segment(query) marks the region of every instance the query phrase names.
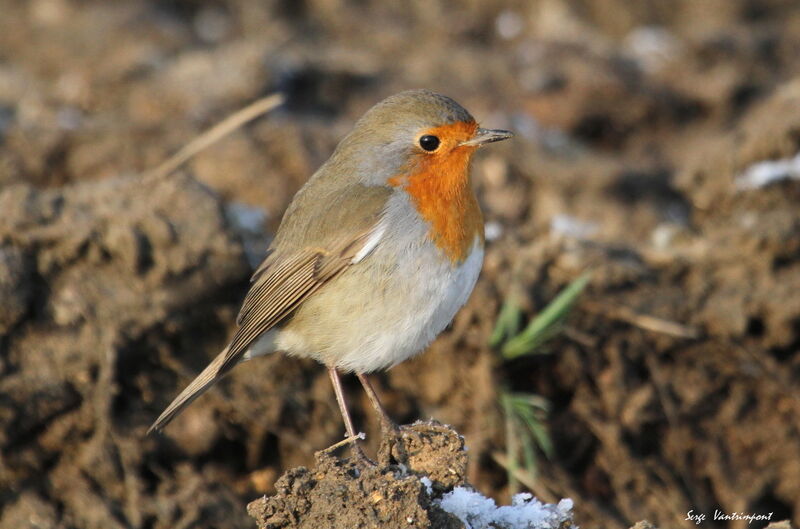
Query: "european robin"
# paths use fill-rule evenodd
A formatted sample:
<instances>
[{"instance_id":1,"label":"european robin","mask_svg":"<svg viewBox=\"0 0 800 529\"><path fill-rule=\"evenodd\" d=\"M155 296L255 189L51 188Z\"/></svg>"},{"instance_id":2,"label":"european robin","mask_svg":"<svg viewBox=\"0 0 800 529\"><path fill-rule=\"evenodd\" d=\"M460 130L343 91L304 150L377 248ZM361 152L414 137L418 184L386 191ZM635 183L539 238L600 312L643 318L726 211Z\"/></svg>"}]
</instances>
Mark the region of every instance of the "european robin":
<instances>
[{"instance_id":1,"label":"european robin","mask_svg":"<svg viewBox=\"0 0 800 529\"><path fill-rule=\"evenodd\" d=\"M389 97L368 110L327 160L293 198L264 260L255 272L237 319L239 326L228 346L188 385L157 419L149 430L159 430L202 393L240 362L277 351L318 360L328 368L348 437L356 438L342 390L338 372L355 372L380 417L383 433L396 429L364 374L389 368L421 352L445 328L470 295L481 269L484 251L484 224L469 176L470 158L480 146L512 137L510 131L481 129L471 114L451 98L426 90L411 90Z\"/></svg>"}]
</instances>

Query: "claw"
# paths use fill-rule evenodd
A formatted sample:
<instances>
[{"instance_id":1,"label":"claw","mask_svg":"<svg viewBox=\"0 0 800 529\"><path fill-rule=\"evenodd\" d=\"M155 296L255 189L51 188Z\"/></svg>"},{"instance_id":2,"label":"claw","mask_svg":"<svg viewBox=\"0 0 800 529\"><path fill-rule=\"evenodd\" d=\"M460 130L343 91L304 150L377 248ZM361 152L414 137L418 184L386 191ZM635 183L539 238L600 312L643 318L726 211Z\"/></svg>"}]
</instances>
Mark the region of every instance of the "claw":
<instances>
[{"instance_id":1,"label":"claw","mask_svg":"<svg viewBox=\"0 0 800 529\"><path fill-rule=\"evenodd\" d=\"M351 449L357 465L363 467L375 467L379 465L367 456L359 444L355 443Z\"/></svg>"},{"instance_id":2,"label":"claw","mask_svg":"<svg viewBox=\"0 0 800 529\"><path fill-rule=\"evenodd\" d=\"M421 439L418 432L403 426L399 426L393 423L382 423L381 425L382 441L378 454L379 462L383 465L390 465L393 457L399 463L409 466L410 461L406 446L405 439L410 437L421 444Z\"/></svg>"}]
</instances>

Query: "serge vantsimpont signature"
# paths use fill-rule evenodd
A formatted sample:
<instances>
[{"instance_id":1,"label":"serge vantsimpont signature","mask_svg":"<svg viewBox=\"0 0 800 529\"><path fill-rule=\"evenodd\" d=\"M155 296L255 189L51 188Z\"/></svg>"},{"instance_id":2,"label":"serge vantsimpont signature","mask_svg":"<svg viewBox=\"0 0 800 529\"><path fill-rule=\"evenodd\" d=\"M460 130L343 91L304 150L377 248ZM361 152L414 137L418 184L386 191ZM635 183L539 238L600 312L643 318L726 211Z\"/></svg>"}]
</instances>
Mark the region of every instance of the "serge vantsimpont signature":
<instances>
[{"instance_id":1,"label":"serge vantsimpont signature","mask_svg":"<svg viewBox=\"0 0 800 529\"><path fill-rule=\"evenodd\" d=\"M726 513L717 509L715 509L711 519L723 521L738 520L747 520L748 525L755 521L771 521L774 512L764 513L750 513L740 512ZM691 510L687 512L686 521L691 521L697 525L701 524L708 519L706 513L695 512L695 510Z\"/></svg>"}]
</instances>

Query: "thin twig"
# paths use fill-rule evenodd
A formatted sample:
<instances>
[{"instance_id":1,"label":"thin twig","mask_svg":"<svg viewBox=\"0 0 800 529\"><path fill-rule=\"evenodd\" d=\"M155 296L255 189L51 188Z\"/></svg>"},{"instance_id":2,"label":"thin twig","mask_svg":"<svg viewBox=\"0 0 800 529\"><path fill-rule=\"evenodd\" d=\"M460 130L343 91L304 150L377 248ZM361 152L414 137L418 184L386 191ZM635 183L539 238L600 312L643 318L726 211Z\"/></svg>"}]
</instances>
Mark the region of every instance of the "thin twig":
<instances>
[{"instance_id":1,"label":"thin twig","mask_svg":"<svg viewBox=\"0 0 800 529\"><path fill-rule=\"evenodd\" d=\"M361 432L353 436L348 437L320 451L322 453L328 453L333 451L341 447L355 442L359 440L364 440L366 437L365 433Z\"/></svg>"},{"instance_id":2,"label":"thin twig","mask_svg":"<svg viewBox=\"0 0 800 529\"><path fill-rule=\"evenodd\" d=\"M516 472L519 468L517 457L518 449L518 436L514 426L514 413L510 401L510 396L506 393L502 394L506 428L506 451L504 458L508 465L507 471L509 475L509 488L512 494L519 492L519 481L516 477Z\"/></svg>"},{"instance_id":3,"label":"thin twig","mask_svg":"<svg viewBox=\"0 0 800 529\"><path fill-rule=\"evenodd\" d=\"M145 174L144 178L158 179L167 176L196 154L248 122L272 110L284 102L284 97L281 93L272 95L262 98L230 115L219 123L196 137L177 152L159 165Z\"/></svg>"},{"instance_id":4,"label":"thin twig","mask_svg":"<svg viewBox=\"0 0 800 529\"><path fill-rule=\"evenodd\" d=\"M582 308L590 312L610 318L626 322L640 328L651 331L681 338L694 339L698 338L700 334L698 330L694 327L652 316L638 313L625 307L611 307L607 305L587 302L581 305Z\"/></svg>"},{"instance_id":5,"label":"thin twig","mask_svg":"<svg viewBox=\"0 0 800 529\"><path fill-rule=\"evenodd\" d=\"M569 325L565 325L562 330L563 334L568 338L573 341L589 349L597 348L598 338Z\"/></svg>"}]
</instances>

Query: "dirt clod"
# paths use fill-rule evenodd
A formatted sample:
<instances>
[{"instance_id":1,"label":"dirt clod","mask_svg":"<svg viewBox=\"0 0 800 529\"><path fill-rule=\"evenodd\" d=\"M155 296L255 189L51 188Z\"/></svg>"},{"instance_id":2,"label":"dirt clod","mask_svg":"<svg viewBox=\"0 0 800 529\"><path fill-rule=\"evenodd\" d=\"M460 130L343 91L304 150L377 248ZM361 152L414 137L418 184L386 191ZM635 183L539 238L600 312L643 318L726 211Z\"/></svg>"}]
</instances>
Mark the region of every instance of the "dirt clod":
<instances>
[{"instance_id":1,"label":"dirt clod","mask_svg":"<svg viewBox=\"0 0 800 529\"><path fill-rule=\"evenodd\" d=\"M409 471L420 476L427 476L432 482L434 488L441 490L449 490L466 482L467 456L463 437L450 427L434 421L427 421L414 424L401 429L402 443L393 447L392 453L395 460L404 462L408 467Z\"/></svg>"},{"instance_id":2,"label":"dirt clod","mask_svg":"<svg viewBox=\"0 0 800 529\"><path fill-rule=\"evenodd\" d=\"M444 491L466 482L466 456L463 439L454 429L434 422L419 422L408 427L400 442L408 455L407 466L382 467L359 462L354 458L340 459L325 451L316 453L315 466L311 469L300 467L288 471L275 483L277 494L250 502L247 509L261 529L339 527L383 527L388 529L414 527L444 529L454 529L464 527L456 517L445 512L433 502ZM435 486L430 493L420 477L429 475Z\"/></svg>"}]
</instances>

